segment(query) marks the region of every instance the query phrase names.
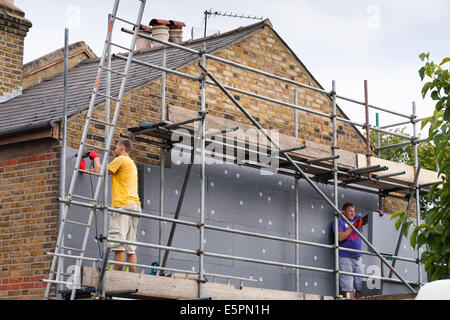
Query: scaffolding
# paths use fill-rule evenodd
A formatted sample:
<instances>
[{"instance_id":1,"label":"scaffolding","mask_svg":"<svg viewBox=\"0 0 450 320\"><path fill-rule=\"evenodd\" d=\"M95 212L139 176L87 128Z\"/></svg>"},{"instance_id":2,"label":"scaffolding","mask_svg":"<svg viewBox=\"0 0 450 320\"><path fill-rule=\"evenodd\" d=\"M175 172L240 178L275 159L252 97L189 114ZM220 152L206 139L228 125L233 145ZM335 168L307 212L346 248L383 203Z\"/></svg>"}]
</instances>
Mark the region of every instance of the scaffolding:
<instances>
[{"instance_id":1,"label":"scaffolding","mask_svg":"<svg viewBox=\"0 0 450 320\"><path fill-rule=\"evenodd\" d=\"M369 104L367 90L367 81L365 81L365 101L358 101L337 94L335 81L332 82L331 91L311 86L207 53L205 42L199 51L180 44L164 41L136 31L138 24L130 23L136 27L133 31L122 27L122 32L147 39L162 45L161 54L162 65L152 64L127 56L111 54L111 40L105 43L105 60L100 62L99 70L106 71L105 118L104 123L110 123L110 102L119 100L110 96L111 78L112 74L120 73L111 69L111 58L127 61L161 71L161 120L151 125L130 129L129 138L134 139L141 134L159 138L162 142L148 141L160 148L160 202L159 215L132 212L113 208L107 205L107 170L103 172L104 190L103 203L93 201L86 199L74 200L71 194L60 194L59 202L66 208L60 214L65 218L69 206L77 206L102 211L104 220L104 233L97 238L104 243L103 252L104 259L86 257L83 252L78 255L65 253L63 248L57 247L52 255L54 260L52 267L58 262L58 270L49 277L45 298L49 299L50 285L73 285L71 299L75 297L75 290L79 290L80 272L70 282L60 268L64 258L76 259L80 266L84 263L102 264L102 271L96 293L97 297L105 297L104 273L108 263L121 264L109 259L109 250L105 243L114 242L158 249L161 266L124 263L122 264L157 270L157 274L164 270L198 275L198 298L204 298L203 287L207 276L240 280L242 286L244 281L255 281L254 279L206 273L204 258L209 257L227 259L274 266L292 268L296 270L296 291L300 289L299 274L300 269L335 274L335 297L339 298L339 276L344 275L383 280L403 284L412 292L417 292L412 286L420 284L422 278L419 261L419 250L415 259L398 256L398 251L402 238L400 229L395 254L380 253L353 225L338 208L339 186L376 194L381 198L389 194L384 191L347 185L364 181L381 182L395 190L409 190L408 211L414 196L416 203L416 220L419 224L420 212L419 196L429 185L420 185L418 181L420 166L418 162L418 144L426 140L417 138L417 125L422 119L417 118L415 102L412 106L412 115L407 115ZM211 139L212 135L222 134L237 129L228 127L213 134L207 134L205 122L207 115L206 105L207 99L205 94L207 85L218 87L263 136L268 140L275 151L271 154L290 168L279 168L278 173L289 175L295 179L295 239L216 226L205 224L206 157L211 156L206 153L206 143L216 143L237 151L240 147ZM293 160L288 153L303 146L283 150L258 122L248 112L230 92L238 93L294 109L294 137L298 139L298 110L331 119L333 128L332 145L332 157L303 161ZM191 161L198 151L200 162L200 215L197 223L179 219L180 210L193 162L188 164L175 216L174 218L164 217L164 182L165 154L175 145L170 139L172 132L189 123L198 123L198 131L188 135L195 143L191 151ZM288 263L249 258L204 251L205 229L295 244L295 263ZM374 151L406 145L414 145L414 165L415 177L413 186L383 180L389 177L404 174L404 172L368 177L361 175L386 170L386 168L379 165L370 166L370 130L403 138L408 142L378 148ZM300 240L299 227L299 179L304 179L334 211L334 243L330 245ZM212 60L280 81L295 87L295 95L292 103L279 100L222 84L208 68L207 60ZM188 120L174 123L166 119L166 74L173 74L200 83L201 98L199 116ZM114 212L159 221L159 244L114 239L107 236L107 215ZM337 121L351 124L366 129L367 167L348 170L338 169ZM377 256L390 271L389 277L352 273L339 270L339 251L357 252L366 255ZM175 48L198 56L200 73L197 77L166 67L166 48ZM299 245L327 248L334 251L334 269L330 269L301 265L299 258ZM409 120L391 126L412 124L414 135L408 136L371 125L369 121L369 108L379 110ZM299 106L297 99L299 87L326 95L331 101L333 113L329 114ZM198 250L185 249L172 246L172 241L176 225L183 225L198 229ZM350 249L338 246L338 221L340 217L362 240L368 247L369 251ZM198 272L170 268L166 267L168 252L179 252L198 256ZM337 103L339 98L365 107L366 123L357 123L337 115ZM395 260L406 261L416 263L418 267L418 283L407 282L395 269ZM333 199L329 199L317 186L316 182L333 183ZM162 244L162 222L172 223L172 228L167 245ZM119 0L115 0L114 14L108 17L109 35L113 28L112 18L122 20L116 16ZM316 169L323 173L318 175L308 174L301 167ZM112 134L110 126L105 125L105 136ZM245 147L244 152L258 154L259 152ZM326 166L321 161L332 160L332 167ZM109 148L105 152L103 167L109 152ZM342 177L352 179L339 182ZM78 156L75 171L79 163ZM393 260L392 266L387 260ZM64 232L61 226L60 235ZM391 278L394 274L398 279ZM102 66L105 61L107 67ZM64 153L66 147L63 143Z\"/></svg>"}]
</instances>

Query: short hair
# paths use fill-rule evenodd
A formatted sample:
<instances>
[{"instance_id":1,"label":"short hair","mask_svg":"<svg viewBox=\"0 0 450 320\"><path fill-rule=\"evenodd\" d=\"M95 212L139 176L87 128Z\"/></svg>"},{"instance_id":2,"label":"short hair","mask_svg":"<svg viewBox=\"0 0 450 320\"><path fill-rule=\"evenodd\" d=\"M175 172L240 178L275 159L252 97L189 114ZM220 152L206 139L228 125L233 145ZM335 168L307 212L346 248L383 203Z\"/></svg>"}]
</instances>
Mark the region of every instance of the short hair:
<instances>
[{"instance_id":1,"label":"short hair","mask_svg":"<svg viewBox=\"0 0 450 320\"><path fill-rule=\"evenodd\" d=\"M343 212L344 211L349 207L355 208L355 207L354 203L353 203L348 202L344 204L342 208Z\"/></svg>"},{"instance_id":2,"label":"short hair","mask_svg":"<svg viewBox=\"0 0 450 320\"><path fill-rule=\"evenodd\" d=\"M120 138L119 142L118 140L118 145L123 145L125 149L125 150L129 155L132 152L133 148L133 146L131 140L123 138Z\"/></svg>"}]
</instances>

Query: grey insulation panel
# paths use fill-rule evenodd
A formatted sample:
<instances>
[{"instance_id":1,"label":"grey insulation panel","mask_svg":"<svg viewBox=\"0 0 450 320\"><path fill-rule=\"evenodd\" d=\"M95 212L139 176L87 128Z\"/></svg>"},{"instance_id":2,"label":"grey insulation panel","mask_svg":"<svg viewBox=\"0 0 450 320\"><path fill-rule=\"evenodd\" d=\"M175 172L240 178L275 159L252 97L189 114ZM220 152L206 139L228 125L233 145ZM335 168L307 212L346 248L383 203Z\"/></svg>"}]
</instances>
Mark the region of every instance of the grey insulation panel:
<instances>
[{"instance_id":1,"label":"grey insulation panel","mask_svg":"<svg viewBox=\"0 0 450 320\"><path fill-rule=\"evenodd\" d=\"M214 226L295 239L295 178L284 175L261 175L257 169L231 164L225 165L206 165L205 225ZM204 251L207 252L295 265L295 244L274 240L212 230L205 228ZM205 256L205 272L254 279L258 282L245 282L243 285L272 289L295 291L297 269L222 258ZM335 212L306 181L301 179L299 183L299 226L300 240L332 245L334 240L332 228ZM393 254L398 235L388 214L382 217L373 212L378 206L378 196L369 193L339 188L339 208L345 202L355 202L357 214L370 216L369 224L363 228L363 233L381 252ZM139 168L140 191L143 213L159 216L160 188L160 167L142 164ZM164 216L173 218L178 204L187 165L172 165L164 170ZM200 221L200 167L193 164L179 219L194 222ZM300 292L334 296L334 273L300 269ZM298 245L300 265L330 269L334 269L334 250L304 245ZM177 224L172 246L185 249L198 250L200 242L199 228ZM199 260L197 255L171 251L166 267L198 272ZM141 218L138 227L137 241L155 244L159 243L159 220ZM99 258L101 247L94 236L103 232L103 214L98 212L89 236L86 256ZM65 245L80 248L83 236L82 228L66 224ZM138 246L137 252L139 263L149 265L159 260L159 249ZM410 281L417 281L417 264L399 261L397 265L400 274ZM96 177L81 176L77 187L77 194L88 196L92 195L91 180L94 189L96 184ZM77 151L68 149L66 184L68 190ZM71 218L87 221L88 209L75 206L70 206ZM409 292L404 285L382 283L383 293ZM172 223L161 221L162 244L166 246ZM410 249L407 241L403 239L400 256L415 257L416 253ZM364 255L365 269L371 266L382 267L378 258ZM333 199L333 185L317 184L329 199ZM207 280L225 283L226 279L208 276ZM71 267L73 260L67 258L64 269ZM231 280L232 285L240 286L239 280ZM385 276L389 271L384 267ZM363 249L368 249L364 243Z\"/></svg>"}]
</instances>

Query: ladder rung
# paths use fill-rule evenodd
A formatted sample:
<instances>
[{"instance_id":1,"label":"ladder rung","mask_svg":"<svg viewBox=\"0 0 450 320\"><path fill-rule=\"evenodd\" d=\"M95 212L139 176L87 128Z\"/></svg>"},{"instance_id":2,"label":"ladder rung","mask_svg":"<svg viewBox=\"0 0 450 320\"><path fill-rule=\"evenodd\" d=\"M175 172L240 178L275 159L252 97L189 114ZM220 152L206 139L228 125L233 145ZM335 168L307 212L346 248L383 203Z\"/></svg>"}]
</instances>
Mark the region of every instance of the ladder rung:
<instances>
[{"instance_id":1,"label":"ladder rung","mask_svg":"<svg viewBox=\"0 0 450 320\"><path fill-rule=\"evenodd\" d=\"M78 259L89 261L97 262L101 262L102 260L97 258L93 258L81 256L77 256L73 255L65 254L51 252L47 252L46 254L54 256L63 257L69 258Z\"/></svg>"},{"instance_id":2,"label":"ladder rung","mask_svg":"<svg viewBox=\"0 0 450 320\"><path fill-rule=\"evenodd\" d=\"M62 284L74 286L78 286L80 285L73 282L61 281L57 280L41 279L39 279L43 282L51 283L56 284Z\"/></svg>"},{"instance_id":3,"label":"ladder rung","mask_svg":"<svg viewBox=\"0 0 450 320\"><path fill-rule=\"evenodd\" d=\"M112 42L110 42L110 44L116 47L129 51L134 51L130 49L125 47Z\"/></svg>"},{"instance_id":4,"label":"ladder rung","mask_svg":"<svg viewBox=\"0 0 450 320\"><path fill-rule=\"evenodd\" d=\"M84 170L78 168L77 170L80 172L81 172L89 174L98 176L102 176L102 175L95 172Z\"/></svg>"},{"instance_id":5,"label":"ladder rung","mask_svg":"<svg viewBox=\"0 0 450 320\"><path fill-rule=\"evenodd\" d=\"M121 72L110 69L105 67L104 69L105 71L109 71L109 72L117 74L124 77L126 76L126 74Z\"/></svg>"},{"instance_id":6,"label":"ladder rung","mask_svg":"<svg viewBox=\"0 0 450 320\"><path fill-rule=\"evenodd\" d=\"M100 147L93 145L89 145L91 144L84 143L84 147L85 146L93 148L104 151L106 151L108 150L102 147Z\"/></svg>"},{"instance_id":7,"label":"ladder rung","mask_svg":"<svg viewBox=\"0 0 450 320\"><path fill-rule=\"evenodd\" d=\"M97 92L97 95L107 98L117 101L120 101L120 99L110 96L103 94L99 92Z\"/></svg>"},{"instance_id":8,"label":"ladder rung","mask_svg":"<svg viewBox=\"0 0 450 320\"><path fill-rule=\"evenodd\" d=\"M113 16L112 19L116 19L120 21L124 22L137 27L140 27L140 25L138 25L133 22L120 18L116 16Z\"/></svg>"},{"instance_id":9,"label":"ladder rung","mask_svg":"<svg viewBox=\"0 0 450 320\"><path fill-rule=\"evenodd\" d=\"M84 252L84 250L82 249L75 248L63 246L60 246L60 248L68 250L72 250L82 252Z\"/></svg>"},{"instance_id":10,"label":"ladder rung","mask_svg":"<svg viewBox=\"0 0 450 320\"><path fill-rule=\"evenodd\" d=\"M87 227L91 227L90 226L89 224L86 224L70 220L67 220L66 218L65 222L69 223L83 226Z\"/></svg>"},{"instance_id":11,"label":"ladder rung","mask_svg":"<svg viewBox=\"0 0 450 320\"><path fill-rule=\"evenodd\" d=\"M92 118L91 116L90 120L96 122L101 123L105 125L111 126L115 126L111 123L109 123L99 119L95 118Z\"/></svg>"},{"instance_id":12,"label":"ladder rung","mask_svg":"<svg viewBox=\"0 0 450 320\"><path fill-rule=\"evenodd\" d=\"M74 194L72 194L71 197L73 197L86 200L90 201L95 202L95 200L91 198L86 197Z\"/></svg>"}]
</instances>

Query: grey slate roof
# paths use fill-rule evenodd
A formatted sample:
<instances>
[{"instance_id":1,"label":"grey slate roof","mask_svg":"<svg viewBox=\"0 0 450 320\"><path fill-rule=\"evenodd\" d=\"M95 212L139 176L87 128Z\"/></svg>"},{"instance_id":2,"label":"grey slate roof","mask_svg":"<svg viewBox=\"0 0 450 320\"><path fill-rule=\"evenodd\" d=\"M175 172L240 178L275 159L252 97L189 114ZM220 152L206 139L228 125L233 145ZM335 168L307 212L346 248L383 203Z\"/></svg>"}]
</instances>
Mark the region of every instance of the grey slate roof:
<instances>
[{"instance_id":1,"label":"grey slate roof","mask_svg":"<svg viewBox=\"0 0 450 320\"><path fill-rule=\"evenodd\" d=\"M6 136L25 131L53 126L62 119L63 99L63 73L44 81L23 91L23 94L8 101L0 104L0 136ZM84 61L68 72L68 116L76 114L88 108L99 63L99 58ZM184 43L184 45L197 50L201 49L202 43L206 43L208 53L223 48L243 39L264 26L264 21L222 34ZM132 63L125 90L127 91L145 84L160 77L161 71L139 65ZM198 55L192 54L182 50L171 47L167 49L167 68L178 69L198 59ZM146 51L135 53L133 58L153 64L161 65L161 48L155 48ZM118 95L122 77L112 74L111 93L113 97ZM123 71L126 62L115 58L112 62L112 70ZM105 93L105 71L99 85L99 92ZM96 104L101 103L106 99L97 96Z\"/></svg>"}]
</instances>

